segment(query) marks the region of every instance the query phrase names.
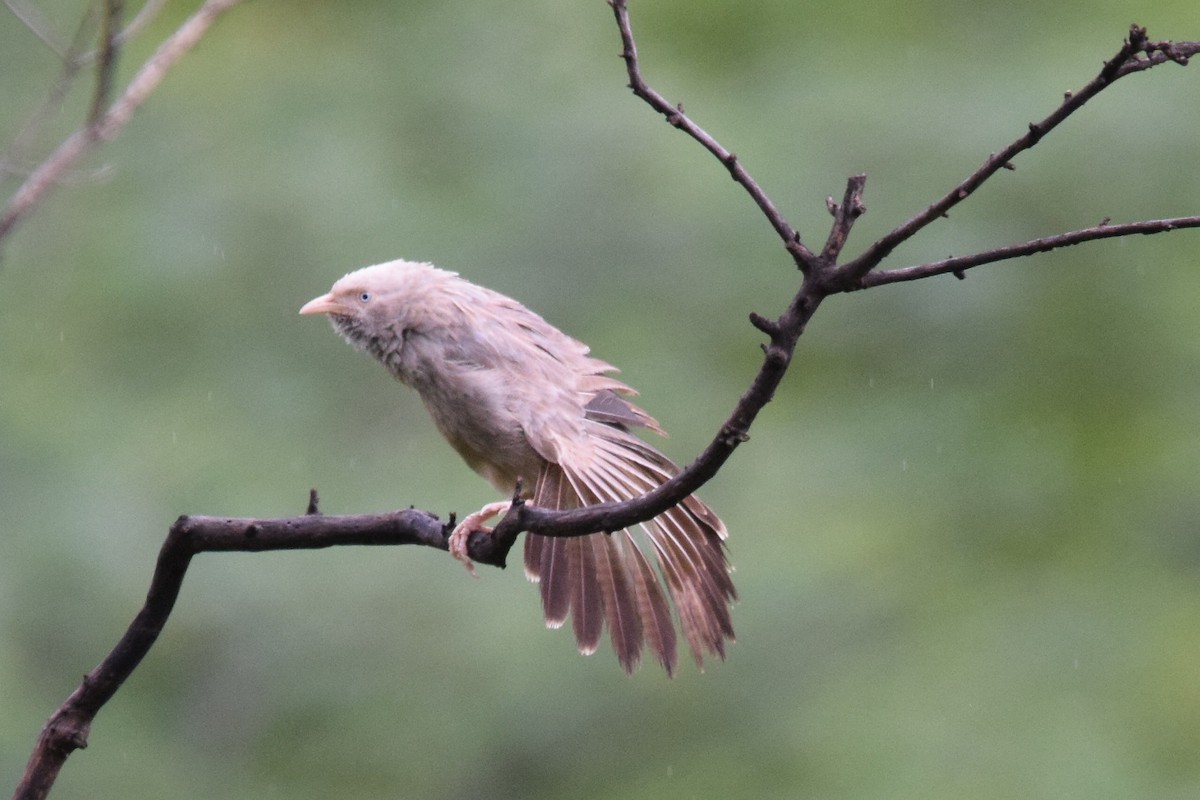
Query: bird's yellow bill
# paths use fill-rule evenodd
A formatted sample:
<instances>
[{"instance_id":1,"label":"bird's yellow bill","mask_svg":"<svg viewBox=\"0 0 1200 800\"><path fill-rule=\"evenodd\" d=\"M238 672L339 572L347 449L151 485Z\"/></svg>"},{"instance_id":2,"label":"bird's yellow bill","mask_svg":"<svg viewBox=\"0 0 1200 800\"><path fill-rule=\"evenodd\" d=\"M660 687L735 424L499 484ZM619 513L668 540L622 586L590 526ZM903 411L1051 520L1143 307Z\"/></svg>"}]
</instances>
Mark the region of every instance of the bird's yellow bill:
<instances>
[{"instance_id":1,"label":"bird's yellow bill","mask_svg":"<svg viewBox=\"0 0 1200 800\"><path fill-rule=\"evenodd\" d=\"M299 314L306 315L332 313L345 313L341 303L330 294L325 294L314 299L303 305L299 311Z\"/></svg>"}]
</instances>

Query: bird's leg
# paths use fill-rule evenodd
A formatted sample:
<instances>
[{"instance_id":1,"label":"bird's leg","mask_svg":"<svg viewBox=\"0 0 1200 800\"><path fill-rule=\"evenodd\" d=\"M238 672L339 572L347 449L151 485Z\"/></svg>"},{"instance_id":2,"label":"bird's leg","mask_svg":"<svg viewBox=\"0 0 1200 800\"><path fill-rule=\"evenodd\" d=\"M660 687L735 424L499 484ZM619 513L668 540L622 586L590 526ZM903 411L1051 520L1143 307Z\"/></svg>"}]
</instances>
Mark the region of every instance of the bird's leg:
<instances>
[{"instance_id":1,"label":"bird's leg","mask_svg":"<svg viewBox=\"0 0 1200 800\"><path fill-rule=\"evenodd\" d=\"M453 557L462 562L473 577L478 577L467 551L470 534L477 532L491 533L491 528L486 527L483 522L495 516L506 509L511 505L511 501L501 501L488 504L478 511L468 515L455 528L449 538L448 545L449 551Z\"/></svg>"}]
</instances>

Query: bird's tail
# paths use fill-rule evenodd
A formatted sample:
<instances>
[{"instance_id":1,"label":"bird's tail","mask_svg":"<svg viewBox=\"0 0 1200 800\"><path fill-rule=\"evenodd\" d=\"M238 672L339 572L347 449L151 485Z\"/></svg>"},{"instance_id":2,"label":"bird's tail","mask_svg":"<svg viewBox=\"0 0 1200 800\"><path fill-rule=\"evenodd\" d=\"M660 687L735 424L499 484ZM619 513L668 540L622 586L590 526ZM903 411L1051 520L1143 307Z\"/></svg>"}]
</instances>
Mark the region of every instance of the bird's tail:
<instances>
[{"instance_id":1,"label":"bird's tail","mask_svg":"<svg viewBox=\"0 0 1200 800\"><path fill-rule=\"evenodd\" d=\"M682 632L699 668L706 652L724 659L726 642L734 638L729 606L736 598L723 543L727 533L722 522L703 502L693 496L641 526L657 569L631 530L566 538L527 534L525 548L526 575L539 582L547 626L557 628L570 616L580 652L588 655L596 649L606 622L617 658L627 672L632 672L640 658L644 642L670 675L676 666L676 633L666 595L672 600ZM677 473L679 469L655 448L619 427L590 420L586 423L596 448L586 470L574 470L551 462L543 468L534 492L533 504L548 508L563 509L631 499L647 493Z\"/></svg>"}]
</instances>

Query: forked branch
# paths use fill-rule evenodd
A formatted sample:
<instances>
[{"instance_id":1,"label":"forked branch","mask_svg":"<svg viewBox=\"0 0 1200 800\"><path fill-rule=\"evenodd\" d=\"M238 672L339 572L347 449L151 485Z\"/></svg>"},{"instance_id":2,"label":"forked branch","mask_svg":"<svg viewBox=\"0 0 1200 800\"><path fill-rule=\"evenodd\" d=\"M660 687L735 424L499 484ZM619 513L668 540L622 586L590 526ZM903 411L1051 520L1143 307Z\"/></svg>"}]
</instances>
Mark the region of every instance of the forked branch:
<instances>
[{"instance_id":1,"label":"forked branch","mask_svg":"<svg viewBox=\"0 0 1200 800\"><path fill-rule=\"evenodd\" d=\"M865 282L864 277L873 270L900 244L910 239L932 222L947 215L950 210L969 197L1001 169L1009 168L1018 154L1033 147L1085 104L1120 78L1168 62L1186 66L1190 56L1200 51L1200 42L1149 42L1144 28L1133 24L1129 36L1115 55L1105 63L1098 75L1078 92L1068 92L1059 107L1039 122L1030 123L1026 132L1002 150L988 156L980 167L935 202L873 243L861 256L839 270L843 289L860 288L890 281ZM1106 233L1112 236L1159 232L1115 226ZM1163 221L1162 231L1195 226L1183 223L1190 218ZM1104 237L1093 236L1053 245L1058 247ZM1041 251L1035 248L1021 256Z\"/></svg>"},{"instance_id":2,"label":"forked branch","mask_svg":"<svg viewBox=\"0 0 1200 800\"><path fill-rule=\"evenodd\" d=\"M1144 28L1134 25L1116 55L1106 61L1099 74L1080 91L1066 96L1059 107L1007 147L987 158L981 166L948 193L868 247L858 258L839 266L837 261L856 219L864 213L865 175L849 178L841 205L826 201L834 221L820 256L814 254L741 162L732 153L686 115L681 104L673 105L648 85L641 72L626 0L610 0L624 46L623 53L631 89L673 126L698 142L725 166L763 212L804 275L801 286L784 312L772 322L756 314L752 323L770 336L760 370L708 447L675 478L636 500L557 512L515 503L495 532L510 542L523 530L549 536L574 536L600 530L617 530L653 518L701 487L717 473L737 446L748 438L750 425L774 393L794 355L795 347L813 313L828 295L947 273L960 274L968 268L1104 238L1161 232L1200 226L1200 217L1193 216L1113 225L1105 224L937 262L878 273L872 272L891 251L967 198L1021 152L1032 147L1086 103L1119 78L1168 62L1186 66L1190 56L1200 51L1200 42L1150 42Z\"/></svg>"}]
</instances>

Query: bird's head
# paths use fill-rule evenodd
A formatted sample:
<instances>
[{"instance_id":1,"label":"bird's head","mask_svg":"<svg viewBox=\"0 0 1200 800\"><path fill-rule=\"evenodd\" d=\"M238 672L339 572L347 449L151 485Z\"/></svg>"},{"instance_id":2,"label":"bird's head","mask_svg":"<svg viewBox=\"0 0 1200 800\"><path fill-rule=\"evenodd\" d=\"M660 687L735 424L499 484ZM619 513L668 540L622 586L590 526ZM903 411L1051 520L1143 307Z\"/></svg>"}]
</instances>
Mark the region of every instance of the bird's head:
<instances>
[{"instance_id":1,"label":"bird's head","mask_svg":"<svg viewBox=\"0 0 1200 800\"><path fill-rule=\"evenodd\" d=\"M303 315L326 314L337 331L354 346L371 350L378 349L385 339L399 336L415 322L408 317L424 306L426 298L440 285L455 278L456 274L438 269L429 264L398 260L368 267L349 273L334 283L329 292L304 304L298 312Z\"/></svg>"}]
</instances>

